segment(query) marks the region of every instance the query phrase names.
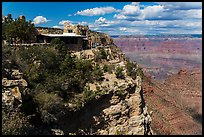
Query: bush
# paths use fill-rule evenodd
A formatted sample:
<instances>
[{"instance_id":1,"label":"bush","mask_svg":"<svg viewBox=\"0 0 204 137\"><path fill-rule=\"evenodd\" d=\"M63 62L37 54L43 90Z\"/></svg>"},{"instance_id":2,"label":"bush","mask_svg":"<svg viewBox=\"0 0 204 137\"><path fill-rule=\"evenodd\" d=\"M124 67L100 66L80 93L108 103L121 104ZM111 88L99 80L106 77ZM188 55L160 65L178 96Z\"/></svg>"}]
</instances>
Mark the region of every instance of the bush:
<instances>
[{"instance_id":1,"label":"bush","mask_svg":"<svg viewBox=\"0 0 204 137\"><path fill-rule=\"evenodd\" d=\"M144 74L142 70L142 68L138 68L136 71L137 76L140 76L143 81L144 78Z\"/></svg>"},{"instance_id":2,"label":"bush","mask_svg":"<svg viewBox=\"0 0 204 137\"><path fill-rule=\"evenodd\" d=\"M107 64L106 63L103 67L103 71L106 72L108 72L109 68Z\"/></svg>"},{"instance_id":3,"label":"bush","mask_svg":"<svg viewBox=\"0 0 204 137\"><path fill-rule=\"evenodd\" d=\"M105 50L104 49L103 47L102 49L100 49L101 60L102 59L107 59L107 55L108 56Z\"/></svg>"},{"instance_id":4,"label":"bush","mask_svg":"<svg viewBox=\"0 0 204 137\"><path fill-rule=\"evenodd\" d=\"M137 65L129 61L127 61L126 67L127 71L127 75L131 77L135 80L137 76L140 76L142 80L144 77L144 76L143 72L141 68L137 68L136 66Z\"/></svg>"},{"instance_id":5,"label":"bush","mask_svg":"<svg viewBox=\"0 0 204 137\"><path fill-rule=\"evenodd\" d=\"M86 103L94 99L96 95L94 91L90 90L90 87L88 86L89 87L85 87L83 93L84 100Z\"/></svg>"},{"instance_id":6,"label":"bush","mask_svg":"<svg viewBox=\"0 0 204 137\"><path fill-rule=\"evenodd\" d=\"M131 77L135 80L137 75L136 68L135 64L130 62L131 61L127 61L126 67L127 71L127 75Z\"/></svg>"},{"instance_id":7,"label":"bush","mask_svg":"<svg viewBox=\"0 0 204 137\"><path fill-rule=\"evenodd\" d=\"M124 79L125 77L123 73L123 68L119 67L116 68L115 76L116 74L116 78L120 79Z\"/></svg>"},{"instance_id":8,"label":"bush","mask_svg":"<svg viewBox=\"0 0 204 137\"><path fill-rule=\"evenodd\" d=\"M102 70L101 70L99 65L97 64L94 68L92 75L93 80L99 81L103 81L104 77L103 78L104 75Z\"/></svg>"},{"instance_id":9,"label":"bush","mask_svg":"<svg viewBox=\"0 0 204 137\"><path fill-rule=\"evenodd\" d=\"M68 50L69 52L68 46L66 46L64 42L59 39L61 38L55 38L51 40L50 44L56 48L54 49L57 49L61 57L64 57L67 53Z\"/></svg>"},{"instance_id":10,"label":"bush","mask_svg":"<svg viewBox=\"0 0 204 137\"><path fill-rule=\"evenodd\" d=\"M15 112L6 112L2 110L2 134L5 135L26 135L30 134L30 132L33 128L33 127L29 122L28 118L22 113L17 111Z\"/></svg>"},{"instance_id":11,"label":"bush","mask_svg":"<svg viewBox=\"0 0 204 137\"><path fill-rule=\"evenodd\" d=\"M41 119L44 123L48 123L48 124L56 121L56 117L59 112L63 111L63 103L61 98L56 94L52 93L48 93L41 91L40 91L35 94L34 99L35 103L38 104L38 111L39 111L41 115Z\"/></svg>"},{"instance_id":12,"label":"bush","mask_svg":"<svg viewBox=\"0 0 204 137\"><path fill-rule=\"evenodd\" d=\"M107 55L108 56L105 50L103 49L105 48L100 48L98 53L95 54L95 58L94 58L96 62L98 62L102 60L103 59L107 59Z\"/></svg>"}]
</instances>

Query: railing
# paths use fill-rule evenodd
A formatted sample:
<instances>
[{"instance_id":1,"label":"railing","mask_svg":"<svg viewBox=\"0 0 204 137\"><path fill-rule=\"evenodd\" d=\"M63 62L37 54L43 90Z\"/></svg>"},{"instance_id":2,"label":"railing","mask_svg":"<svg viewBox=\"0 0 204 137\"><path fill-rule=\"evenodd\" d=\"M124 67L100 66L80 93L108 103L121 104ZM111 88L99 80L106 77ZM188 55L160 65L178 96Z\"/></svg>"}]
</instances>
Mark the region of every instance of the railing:
<instances>
[{"instance_id":1,"label":"railing","mask_svg":"<svg viewBox=\"0 0 204 137\"><path fill-rule=\"evenodd\" d=\"M23 46L27 47L32 46L44 46L42 45L47 46L51 45L49 44L51 43L30 43L28 44L4 44L7 46L14 46L12 47L19 46Z\"/></svg>"}]
</instances>

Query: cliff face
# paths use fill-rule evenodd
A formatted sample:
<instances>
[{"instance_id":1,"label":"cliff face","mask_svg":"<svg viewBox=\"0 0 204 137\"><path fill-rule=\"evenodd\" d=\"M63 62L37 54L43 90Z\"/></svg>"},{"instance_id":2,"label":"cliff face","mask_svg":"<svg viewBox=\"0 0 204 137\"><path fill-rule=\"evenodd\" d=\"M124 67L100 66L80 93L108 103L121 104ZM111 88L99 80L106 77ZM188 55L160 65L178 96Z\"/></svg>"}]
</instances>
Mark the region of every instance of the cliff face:
<instances>
[{"instance_id":1,"label":"cliff face","mask_svg":"<svg viewBox=\"0 0 204 137\"><path fill-rule=\"evenodd\" d=\"M91 47L95 47L100 45L102 46L114 44L112 38L107 34L93 31L89 30L88 33L87 37L88 37L89 44Z\"/></svg>"},{"instance_id":2,"label":"cliff face","mask_svg":"<svg viewBox=\"0 0 204 137\"><path fill-rule=\"evenodd\" d=\"M202 82L201 72L197 71L189 72L185 70L181 70L176 74L172 75L167 78L164 83L159 83L153 80L149 80L147 79L142 83L143 85L144 96L148 105L149 110L153 110L154 114L152 117L153 122L151 126L154 131L158 134L173 135L179 135L177 134L188 135L193 134L195 135L202 134L202 95L201 91L202 86L201 82Z\"/></svg>"},{"instance_id":3,"label":"cliff face","mask_svg":"<svg viewBox=\"0 0 204 137\"><path fill-rule=\"evenodd\" d=\"M119 134L124 135L152 135L151 124L151 118L144 101L142 90L142 81L141 76L137 76L135 80L128 76L126 67L127 61L125 56L117 47L113 46L106 46L104 47L99 47L91 49L73 53L78 58L82 58L86 60L94 60L99 53L101 49L105 50L107 56L100 64L101 68L105 64L113 67L113 72L118 67L123 68L124 78L122 79L118 79L114 72L110 73L108 72L104 73L104 80L100 82L89 83L88 86L93 93L101 93L96 96L92 103L85 105L83 110L79 112L74 113L75 117L70 117L68 116L66 120L62 119L60 121L65 129L73 129L73 127L80 127L80 129L86 130L86 133L82 130L80 134L90 134L113 135ZM71 125L68 123L76 123ZM73 104L68 104L71 106ZM71 130L67 132L71 132Z\"/></svg>"},{"instance_id":4,"label":"cliff face","mask_svg":"<svg viewBox=\"0 0 204 137\"><path fill-rule=\"evenodd\" d=\"M31 108L35 111L29 110L28 111L27 117L31 117L28 115L34 115L36 120L38 121L43 118L45 120L50 117L55 121L50 126L41 124L43 132L39 131L34 134L76 134L117 135L121 134L122 135L152 135L151 124L151 118L144 101L142 90L142 75L138 73L136 74L136 78L133 79L128 73L127 65L129 61L121 51L120 49L115 46L96 46L98 47L87 50L83 50L79 52L72 52L72 56L80 60L85 60L90 61L94 67L98 67L98 70L104 70L101 79L86 83L84 88L88 88L82 93L74 94L73 100L71 99L67 99L62 102L56 93L47 93L40 91L37 93L29 94L29 87L26 80L22 76L23 74L16 68L8 68L4 67L2 82L3 87L2 92L3 90L2 97L3 95L2 103L13 110L18 108L26 110ZM62 107L58 109L60 111L47 110L49 111L42 110L32 104L28 104L29 100L33 100L33 99L38 101L43 107L41 108L50 107L45 104L50 99L55 100L54 102ZM41 69L42 62L36 66ZM135 65L135 70L139 69L137 65ZM51 53L51 50L56 50L51 48L48 53ZM37 64L30 64L30 67ZM33 71L33 75L37 73L31 69ZM32 94L37 94L34 98ZM55 104L51 104L53 109ZM79 99L77 103L75 99ZM39 110L36 113L35 109ZM66 87L62 83L62 86Z\"/></svg>"}]
</instances>

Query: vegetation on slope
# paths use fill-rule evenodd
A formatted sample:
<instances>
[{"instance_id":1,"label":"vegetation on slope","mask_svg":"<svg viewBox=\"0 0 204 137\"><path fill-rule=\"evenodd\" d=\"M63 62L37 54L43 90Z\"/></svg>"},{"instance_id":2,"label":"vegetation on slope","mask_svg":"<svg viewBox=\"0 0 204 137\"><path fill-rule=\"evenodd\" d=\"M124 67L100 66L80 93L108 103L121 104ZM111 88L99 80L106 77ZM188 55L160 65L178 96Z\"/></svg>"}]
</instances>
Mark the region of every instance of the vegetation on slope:
<instances>
[{"instance_id":1,"label":"vegetation on slope","mask_svg":"<svg viewBox=\"0 0 204 137\"><path fill-rule=\"evenodd\" d=\"M60 39L53 39L50 46L41 45L29 46L18 46L2 45L2 76L9 79L9 75L6 70L9 69L19 69L22 73L24 78L28 83L30 99L31 101L22 103L24 104L18 109L12 109L2 106L2 121L3 129L2 134L9 134L13 135L20 134L40 134L40 127L49 127L57 124L57 119L69 111L76 111L82 109L85 104L90 102L105 93L99 90L97 92L93 92L87 84L96 82L101 83L104 79L104 73L115 74L118 79L124 79L125 77L124 68L117 67L117 69L114 64L106 63L112 59L117 58L119 49L113 46L111 49L112 53L110 54L101 47L95 55L93 60L78 58L72 54L72 50L71 52ZM20 19L14 20L9 15L3 24L3 38L10 42L15 41L31 42L34 37L35 37L33 28L34 26L29 22ZM128 75L134 78L139 74L137 68L132 64L126 64ZM12 28L18 28L18 26L22 26L21 30ZM12 30L9 30L10 26Z\"/></svg>"},{"instance_id":2,"label":"vegetation on slope","mask_svg":"<svg viewBox=\"0 0 204 137\"><path fill-rule=\"evenodd\" d=\"M35 25L30 21L26 21L24 18L22 19L19 18L14 20L11 14L7 14L9 15L6 17L4 22L2 22L2 36L3 40L7 40L10 43L23 43L21 42L29 43L35 40L37 31L36 33Z\"/></svg>"}]
</instances>

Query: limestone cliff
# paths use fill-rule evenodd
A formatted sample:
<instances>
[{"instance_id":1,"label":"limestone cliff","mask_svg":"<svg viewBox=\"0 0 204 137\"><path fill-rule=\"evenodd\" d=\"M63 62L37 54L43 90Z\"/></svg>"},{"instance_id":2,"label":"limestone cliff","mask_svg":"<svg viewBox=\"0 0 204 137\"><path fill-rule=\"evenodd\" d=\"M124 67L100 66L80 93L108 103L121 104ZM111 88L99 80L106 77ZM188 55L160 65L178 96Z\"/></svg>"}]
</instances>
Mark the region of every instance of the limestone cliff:
<instances>
[{"instance_id":1,"label":"limestone cliff","mask_svg":"<svg viewBox=\"0 0 204 137\"><path fill-rule=\"evenodd\" d=\"M87 37L89 42L89 44L91 47L95 47L100 45L101 46L109 45L114 44L112 38L107 34L93 31L89 30L88 33Z\"/></svg>"},{"instance_id":2,"label":"limestone cliff","mask_svg":"<svg viewBox=\"0 0 204 137\"><path fill-rule=\"evenodd\" d=\"M48 93L40 91L37 89L31 95L29 92L29 81L27 81L22 77L22 73L17 66L15 68L8 68L4 67L2 82L3 87L2 90L2 102L5 106L9 106L14 110L18 108L30 109L27 116L31 115L35 115L34 125L41 126L41 129L36 127L35 133L31 131L31 134L53 134L57 135L62 134L77 134L81 135L85 134L104 135L108 134L109 135L149 135L153 134L151 127L151 118L144 101L142 89L142 73L139 73L139 66L135 64L132 71L135 71L135 78L129 75L129 71L127 66L130 62L121 51L120 49L113 45L109 46L98 46L94 48L77 52L72 52L71 56L80 60L85 60L90 61L94 67L98 67L98 70L103 71L103 76L100 77L100 80L96 80L86 83L85 90L81 93L73 94L72 98L63 100L55 93ZM47 63L45 58L41 58L42 62L36 68L35 59L31 61L30 67L35 66L30 70L33 74L36 78L39 74L32 70L47 66L42 66L43 62ZM35 105L39 104L42 106L36 106L29 104L25 105L29 99L33 99L36 101ZM50 123L42 124L42 118L45 122L48 118L52 120ZM46 52L53 56L54 52L50 54L52 49L54 51L57 49L51 48ZM58 83L62 86L57 88L66 88L66 83ZM57 82L57 79L52 78L53 82ZM46 103L50 103L51 107L46 104ZM38 110L31 113L32 110ZM31 98L27 97L28 94ZM38 72L42 74L44 72ZM43 132L39 131L39 130L43 130ZM61 107L56 107L58 105Z\"/></svg>"},{"instance_id":3,"label":"limestone cliff","mask_svg":"<svg viewBox=\"0 0 204 137\"><path fill-rule=\"evenodd\" d=\"M66 119L66 123L62 122L65 120L60 120L65 128L71 129L70 125L66 124L71 122L76 124L74 126L87 130L87 132L81 132L81 134L91 134L113 135L117 134L126 135L149 135L153 134L151 127L151 117L148 111L144 101L142 90L142 81L141 76L138 75L135 80L128 76L126 66L128 60L122 52L115 46L107 46L103 47L99 47L91 49L73 53L76 57L85 59L90 60L95 60L96 56L100 53L100 50L105 50L107 56L100 64L101 68L105 64L113 67L113 73L107 72L104 75L104 80L101 82L97 82L91 83L87 85L92 92L96 93L100 93L95 98L93 102L88 104L89 105L84 105L85 110L79 113L76 112L76 117L70 117ZM117 67L123 68L123 72L125 76L123 79L118 79L115 73ZM80 116L83 112L84 117ZM86 125L85 127L79 124ZM68 105L73 106L72 103ZM81 122L75 122L79 120Z\"/></svg>"}]
</instances>

